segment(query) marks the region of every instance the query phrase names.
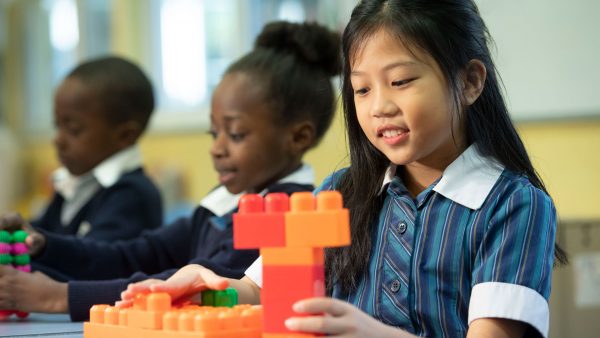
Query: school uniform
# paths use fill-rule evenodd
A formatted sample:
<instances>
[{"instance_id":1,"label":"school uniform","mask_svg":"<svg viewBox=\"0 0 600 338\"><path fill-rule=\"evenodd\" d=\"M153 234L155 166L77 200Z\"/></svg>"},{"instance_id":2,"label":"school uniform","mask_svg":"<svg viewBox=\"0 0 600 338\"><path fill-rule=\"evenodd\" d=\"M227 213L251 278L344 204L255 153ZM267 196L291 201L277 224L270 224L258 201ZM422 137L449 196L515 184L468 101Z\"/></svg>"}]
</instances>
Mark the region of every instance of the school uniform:
<instances>
[{"instance_id":1,"label":"school uniform","mask_svg":"<svg viewBox=\"0 0 600 338\"><path fill-rule=\"evenodd\" d=\"M413 199L401 179L395 175L395 167L389 167L381 192L385 197L377 222L373 225L374 237L369 264L356 289L349 294L344 294L335 286L332 297L349 302L384 323L401 328L416 335L431 337L466 337L468 324L479 318L507 318L530 324L527 336L548 336L549 312L548 300L550 293L556 226L556 212L550 197L532 185L527 178L505 169L495 161L482 157L472 145L446 169L441 178ZM256 261L245 273L255 281L260 282L260 262ZM318 190L332 190L339 172L329 177Z\"/></svg>"},{"instance_id":2,"label":"school uniform","mask_svg":"<svg viewBox=\"0 0 600 338\"><path fill-rule=\"evenodd\" d=\"M141 161L141 154L138 146L132 146L113 155L102 162L88 173L77 177L71 175L66 168L60 168L52 175L55 193L48 207L40 218L32 222L33 227L58 234L75 235L76 237L107 241L119 239L127 239L137 237L143 230L159 228L163 219L161 196L157 188L144 172Z\"/></svg>"},{"instance_id":3,"label":"school uniform","mask_svg":"<svg viewBox=\"0 0 600 338\"><path fill-rule=\"evenodd\" d=\"M76 239L45 232L47 241L45 248L41 255L34 258L38 268L43 271L56 271L73 280L68 283L69 310L72 320L79 321L87 319L89 315L89 309L93 304L113 303L120 298L120 293L131 283L151 278L166 279L185 264L198 264L203 265L221 275L233 278L240 278L246 269L258 256L258 250L233 250L233 224L232 215L237 209L238 202L242 194L232 195L223 187L219 187L207 195L189 218L182 218L171 224L143 234L139 238L111 243ZM296 192L313 190L314 172L308 165L304 165L293 173L267 188L261 193L282 192L290 194Z\"/></svg>"}]
</instances>

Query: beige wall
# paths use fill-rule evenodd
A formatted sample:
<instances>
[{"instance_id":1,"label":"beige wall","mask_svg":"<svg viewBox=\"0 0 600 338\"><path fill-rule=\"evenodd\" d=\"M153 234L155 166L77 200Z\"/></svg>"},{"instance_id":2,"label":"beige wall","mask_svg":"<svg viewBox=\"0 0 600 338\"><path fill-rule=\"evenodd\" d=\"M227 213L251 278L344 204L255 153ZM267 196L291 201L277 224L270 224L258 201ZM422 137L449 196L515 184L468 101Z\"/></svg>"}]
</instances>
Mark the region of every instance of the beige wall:
<instances>
[{"instance_id":1,"label":"beige wall","mask_svg":"<svg viewBox=\"0 0 600 338\"><path fill-rule=\"evenodd\" d=\"M534 163L545 182L556 204L560 217L564 219L583 219L600 218L600 199L597 194L600 189L600 121L590 121L529 123L520 124L518 128ZM145 161L153 173L165 167L174 167L180 170L184 179L186 194L191 201L197 201L217 184L208 153L210 138L206 133L200 131L196 133L166 134L151 133L142 139L141 145ZM332 128L319 147L308 153L305 159L314 166L318 182L334 170L345 166L347 162L342 119L338 118L333 123ZM35 182L42 183L38 177L57 165L50 144L37 142L26 147L25 152L26 171Z\"/></svg>"}]
</instances>

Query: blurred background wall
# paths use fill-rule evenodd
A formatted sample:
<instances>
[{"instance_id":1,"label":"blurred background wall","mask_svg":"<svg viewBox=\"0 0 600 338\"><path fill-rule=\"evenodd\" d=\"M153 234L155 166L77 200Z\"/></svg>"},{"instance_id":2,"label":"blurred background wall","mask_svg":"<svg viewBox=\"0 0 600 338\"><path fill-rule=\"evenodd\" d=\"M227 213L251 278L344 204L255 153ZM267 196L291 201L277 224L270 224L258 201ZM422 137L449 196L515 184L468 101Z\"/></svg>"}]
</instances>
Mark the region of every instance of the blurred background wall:
<instances>
[{"instance_id":1,"label":"blurred background wall","mask_svg":"<svg viewBox=\"0 0 600 338\"><path fill-rule=\"evenodd\" d=\"M115 53L132 59L141 65L155 83L158 105L150 130L141 142L145 163L164 195L169 218L185 214L217 183L208 153L211 140L207 133L210 95L226 66L251 48L252 41L265 22L278 19L318 21L341 32L356 1L346 0L36 0L0 0L0 210L15 209L28 216L34 216L52 194L47 175L58 166L52 147L52 98L54 89L67 72L80 60L109 53ZM551 335L555 337L593 337L600 331L600 199L600 94L597 80L600 76L600 44L598 40L600 3L593 0L558 1L554 0L503 1L479 0L478 5L495 41L494 55L505 86L509 106L532 159L556 203L560 219L559 240L571 254L572 264L555 272L552 302ZM346 144L340 112L320 146L308 154L306 160L315 167L318 182L334 170L347 165Z\"/></svg>"}]
</instances>

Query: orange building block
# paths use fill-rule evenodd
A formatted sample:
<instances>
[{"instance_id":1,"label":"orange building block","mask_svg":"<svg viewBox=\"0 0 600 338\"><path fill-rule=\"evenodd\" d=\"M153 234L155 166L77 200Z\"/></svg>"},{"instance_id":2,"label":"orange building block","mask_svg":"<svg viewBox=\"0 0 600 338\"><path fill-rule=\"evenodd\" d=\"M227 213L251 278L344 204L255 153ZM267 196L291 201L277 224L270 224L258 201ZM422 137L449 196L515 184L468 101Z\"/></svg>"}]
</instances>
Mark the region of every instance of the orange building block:
<instances>
[{"instance_id":1,"label":"orange building block","mask_svg":"<svg viewBox=\"0 0 600 338\"><path fill-rule=\"evenodd\" d=\"M296 193L291 196L290 201L290 211L285 214L285 242L288 247L335 247L348 245L350 241L349 218L349 210L342 208L342 198L340 193L336 191L323 191L318 194L315 201L315 197L310 193Z\"/></svg>"},{"instance_id":2,"label":"orange building block","mask_svg":"<svg viewBox=\"0 0 600 338\"><path fill-rule=\"evenodd\" d=\"M262 334L262 306L239 305L232 307L211 307L190 305L172 308L170 298L167 294L157 294L142 295L134 301L133 308L120 309L106 305L95 305L90 311L90 322L84 323L84 338L131 338L135 337L156 338L260 338Z\"/></svg>"},{"instance_id":3,"label":"orange building block","mask_svg":"<svg viewBox=\"0 0 600 338\"><path fill-rule=\"evenodd\" d=\"M312 338L321 336L323 335L319 335L304 333L264 333L261 338Z\"/></svg>"},{"instance_id":4,"label":"orange building block","mask_svg":"<svg viewBox=\"0 0 600 338\"><path fill-rule=\"evenodd\" d=\"M324 269L323 265L317 266L263 266L263 286L261 290L261 301L265 320L264 325L264 332L273 333L284 333L291 332L285 327L284 322L287 318L295 316L303 316L292 311L292 305L296 302L303 299L315 297L323 297L325 292L324 281Z\"/></svg>"},{"instance_id":5,"label":"orange building block","mask_svg":"<svg viewBox=\"0 0 600 338\"><path fill-rule=\"evenodd\" d=\"M263 266L273 266L310 265L324 265L324 253L323 248L299 247L287 247L283 248L261 248L260 251Z\"/></svg>"},{"instance_id":6,"label":"orange building block","mask_svg":"<svg viewBox=\"0 0 600 338\"><path fill-rule=\"evenodd\" d=\"M234 214L234 248L239 249L249 249L263 247L281 247L285 246L285 223L284 213L288 211L289 207L289 198L287 194L283 193L273 193L267 195L263 200L262 196L255 194L245 195L240 199L238 213Z\"/></svg>"}]
</instances>

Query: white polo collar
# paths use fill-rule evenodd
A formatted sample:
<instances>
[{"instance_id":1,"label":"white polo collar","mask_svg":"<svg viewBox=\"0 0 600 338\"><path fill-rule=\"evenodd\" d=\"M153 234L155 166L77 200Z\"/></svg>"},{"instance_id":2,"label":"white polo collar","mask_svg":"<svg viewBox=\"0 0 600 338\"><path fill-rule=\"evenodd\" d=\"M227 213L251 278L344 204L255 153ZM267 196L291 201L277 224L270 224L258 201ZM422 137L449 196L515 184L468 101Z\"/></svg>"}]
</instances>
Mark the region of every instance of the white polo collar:
<instances>
[{"instance_id":1,"label":"white polo collar","mask_svg":"<svg viewBox=\"0 0 600 338\"><path fill-rule=\"evenodd\" d=\"M233 195L227 190L225 186L220 186L211 192L201 200L200 205L209 210L215 215L220 217L230 212L236 208L241 197L245 192ZM277 181L278 184L287 183L294 183L306 185L310 185L314 184L315 177L313 168L310 165L304 164L299 168L287 176ZM259 193L264 196L267 192L267 188Z\"/></svg>"},{"instance_id":2,"label":"white polo collar","mask_svg":"<svg viewBox=\"0 0 600 338\"><path fill-rule=\"evenodd\" d=\"M80 176L73 176L66 168L62 167L57 170L52 174L54 189L67 199L71 198L75 195L80 183L88 180L94 178L100 186L107 188L115 184L124 173L128 172L141 167L142 163L141 151L137 145L134 145L118 152L103 161L95 167L89 172Z\"/></svg>"},{"instance_id":3,"label":"white polo collar","mask_svg":"<svg viewBox=\"0 0 600 338\"><path fill-rule=\"evenodd\" d=\"M445 169L440 180L433 188L434 191L453 201L471 209L476 210L481 207L504 169L503 166L492 159L484 157L477 151L474 145L471 145L454 161ZM386 171L382 186L381 193L386 185L393 180L396 170L397 165L390 165Z\"/></svg>"}]
</instances>

